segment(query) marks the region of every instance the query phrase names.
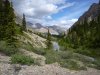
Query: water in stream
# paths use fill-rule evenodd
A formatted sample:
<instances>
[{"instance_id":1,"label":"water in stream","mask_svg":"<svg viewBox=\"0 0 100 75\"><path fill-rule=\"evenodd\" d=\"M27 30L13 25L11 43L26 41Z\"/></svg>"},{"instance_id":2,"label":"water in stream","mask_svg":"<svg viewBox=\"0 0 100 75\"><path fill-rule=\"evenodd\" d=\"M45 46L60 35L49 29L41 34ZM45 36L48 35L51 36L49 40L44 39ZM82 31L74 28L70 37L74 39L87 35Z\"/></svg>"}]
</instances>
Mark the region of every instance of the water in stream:
<instances>
[{"instance_id":1,"label":"water in stream","mask_svg":"<svg viewBox=\"0 0 100 75\"><path fill-rule=\"evenodd\" d=\"M58 43L56 42L52 42L53 46L53 48L55 51L59 51L60 48Z\"/></svg>"}]
</instances>

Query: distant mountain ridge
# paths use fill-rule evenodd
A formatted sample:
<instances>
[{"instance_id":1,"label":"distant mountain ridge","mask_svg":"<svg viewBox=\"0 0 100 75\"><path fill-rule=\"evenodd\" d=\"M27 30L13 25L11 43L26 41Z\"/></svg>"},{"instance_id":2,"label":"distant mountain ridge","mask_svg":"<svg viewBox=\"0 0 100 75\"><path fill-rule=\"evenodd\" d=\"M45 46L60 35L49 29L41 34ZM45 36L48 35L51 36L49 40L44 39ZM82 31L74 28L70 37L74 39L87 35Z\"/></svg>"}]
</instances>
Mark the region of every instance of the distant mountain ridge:
<instances>
[{"instance_id":1,"label":"distant mountain ridge","mask_svg":"<svg viewBox=\"0 0 100 75\"><path fill-rule=\"evenodd\" d=\"M63 33L67 30L65 28L55 25L49 26L45 26L40 23L33 23L29 21L26 22L27 29L32 30L34 32L47 33L48 31L48 27L50 30L51 34L56 35L58 35ZM16 23L21 25L22 23L22 17L15 12L16 16L15 21Z\"/></svg>"},{"instance_id":2,"label":"distant mountain ridge","mask_svg":"<svg viewBox=\"0 0 100 75\"><path fill-rule=\"evenodd\" d=\"M33 32L36 31L34 32L47 33L48 31L48 27L49 29L51 34L54 35L58 35L66 31L65 30L65 29L59 26L54 25L52 26L44 26L40 23L36 23L34 24L28 21L26 23L28 29L32 30ZM17 24L20 24L20 26L22 22L22 18L21 17L17 15L15 20Z\"/></svg>"},{"instance_id":3,"label":"distant mountain ridge","mask_svg":"<svg viewBox=\"0 0 100 75\"><path fill-rule=\"evenodd\" d=\"M56 31L60 34L66 31L66 28L63 28L59 26L54 25L52 26L48 26L46 27L51 28Z\"/></svg>"}]
</instances>

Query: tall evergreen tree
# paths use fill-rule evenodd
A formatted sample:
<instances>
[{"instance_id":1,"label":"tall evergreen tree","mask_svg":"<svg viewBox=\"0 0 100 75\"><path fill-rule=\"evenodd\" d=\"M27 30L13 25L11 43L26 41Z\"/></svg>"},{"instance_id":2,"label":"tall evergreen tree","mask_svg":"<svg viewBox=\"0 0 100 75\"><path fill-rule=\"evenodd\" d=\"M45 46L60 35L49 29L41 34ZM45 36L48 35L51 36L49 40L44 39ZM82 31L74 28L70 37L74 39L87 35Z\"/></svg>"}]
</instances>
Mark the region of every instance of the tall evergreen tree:
<instances>
[{"instance_id":1,"label":"tall evergreen tree","mask_svg":"<svg viewBox=\"0 0 100 75\"><path fill-rule=\"evenodd\" d=\"M14 44L16 41L15 37L16 35L16 31L15 26L16 24L14 20L15 16L14 11L12 4L13 3L11 3L7 0L5 2L6 14L9 14L6 16L7 20L6 19L7 24L6 29L7 27L6 32L7 42L8 40L9 44L13 44L12 43Z\"/></svg>"},{"instance_id":2,"label":"tall evergreen tree","mask_svg":"<svg viewBox=\"0 0 100 75\"><path fill-rule=\"evenodd\" d=\"M3 19L3 2L4 1L0 0L0 39L1 41L3 32L2 31L3 27L2 23Z\"/></svg>"},{"instance_id":3,"label":"tall evergreen tree","mask_svg":"<svg viewBox=\"0 0 100 75\"><path fill-rule=\"evenodd\" d=\"M52 44L51 41L51 35L49 29L48 27L48 29L47 40L47 48L50 49Z\"/></svg>"},{"instance_id":4,"label":"tall evergreen tree","mask_svg":"<svg viewBox=\"0 0 100 75\"><path fill-rule=\"evenodd\" d=\"M97 22L96 26L97 24L96 28L96 32L97 36L96 34L95 45L98 47L100 47L100 1L99 1L98 13Z\"/></svg>"},{"instance_id":5,"label":"tall evergreen tree","mask_svg":"<svg viewBox=\"0 0 100 75\"><path fill-rule=\"evenodd\" d=\"M26 19L24 13L23 15L22 25L22 29L25 31L27 31L26 26Z\"/></svg>"},{"instance_id":6,"label":"tall evergreen tree","mask_svg":"<svg viewBox=\"0 0 100 75\"><path fill-rule=\"evenodd\" d=\"M1 5L0 9L1 13L0 11L0 36L1 40L6 40L8 43L9 44L16 42L15 41L16 30L15 27L16 24L14 20L15 16L13 7L11 3L7 0L0 0L0 7Z\"/></svg>"}]
</instances>

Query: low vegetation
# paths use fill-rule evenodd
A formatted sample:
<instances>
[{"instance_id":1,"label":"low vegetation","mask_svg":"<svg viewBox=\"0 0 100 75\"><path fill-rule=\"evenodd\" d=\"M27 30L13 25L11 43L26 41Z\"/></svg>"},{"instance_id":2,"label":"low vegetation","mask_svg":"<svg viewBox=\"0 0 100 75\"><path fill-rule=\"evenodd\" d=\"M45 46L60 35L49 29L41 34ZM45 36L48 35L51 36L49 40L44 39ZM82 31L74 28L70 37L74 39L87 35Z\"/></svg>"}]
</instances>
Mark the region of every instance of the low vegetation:
<instances>
[{"instance_id":1,"label":"low vegetation","mask_svg":"<svg viewBox=\"0 0 100 75\"><path fill-rule=\"evenodd\" d=\"M74 52L74 50L72 50L68 51L70 50L63 51L65 50L59 51L55 51L52 49L48 49L38 48L34 48L31 50L37 54L42 55L46 57L46 64L51 64L57 62L63 67L68 68L72 70L86 70L87 67L91 67L99 69L100 64L99 62L98 64L99 60L92 57L86 56L85 55Z\"/></svg>"},{"instance_id":2,"label":"low vegetation","mask_svg":"<svg viewBox=\"0 0 100 75\"><path fill-rule=\"evenodd\" d=\"M82 67L75 61L74 61L73 57L73 53L71 52L60 52L51 51L47 52L47 54L45 56L47 60L46 61L47 64L49 64L57 62L63 67L68 68L73 70L77 70L84 69L86 68L82 66Z\"/></svg>"},{"instance_id":3,"label":"low vegetation","mask_svg":"<svg viewBox=\"0 0 100 75\"><path fill-rule=\"evenodd\" d=\"M34 64L34 59L29 56L26 56L22 54L16 54L11 56L12 58L11 59L12 63L17 64L27 65L31 65Z\"/></svg>"},{"instance_id":4,"label":"low vegetation","mask_svg":"<svg viewBox=\"0 0 100 75\"><path fill-rule=\"evenodd\" d=\"M8 44L4 41L0 41L0 52L1 52L7 55L11 56L13 54L17 53L19 51L18 48L14 47L16 46L10 45L6 45Z\"/></svg>"}]
</instances>

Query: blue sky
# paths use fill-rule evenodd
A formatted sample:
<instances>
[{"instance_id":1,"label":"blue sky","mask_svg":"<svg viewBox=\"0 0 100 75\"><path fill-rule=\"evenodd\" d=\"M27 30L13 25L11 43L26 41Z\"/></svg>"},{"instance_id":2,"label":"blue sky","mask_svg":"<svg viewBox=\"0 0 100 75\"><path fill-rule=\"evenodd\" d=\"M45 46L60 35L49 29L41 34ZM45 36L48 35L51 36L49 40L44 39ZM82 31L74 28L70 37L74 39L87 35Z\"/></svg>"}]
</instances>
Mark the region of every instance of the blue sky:
<instances>
[{"instance_id":1,"label":"blue sky","mask_svg":"<svg viewBox=\"0 0 100 75\"><path fill-rule=\"evenodd\" d=\"M84 12L88 10L92 3L98 3L98 0L65 0L69 2L74 2L74 5L68 8L65 8L61 11L56 14L54 14L51 16L55 19L58 19L64 16L68 16L68 19L79 18ZM70 16L69 17L69 15L70 15Z\"/></svg>"},{"instance_id":2,"label":"blue sky","mask_svg":"<svg viewBox=\"0 0 100 75\"><path fill-rule=\"evenodd\" d=\"M26 16L27 21L34 23L32 24L36 23L40 23L47 26L48 25L57 25L59 26L68 28L73 25L84 12L88 10L90 6L94 3L98 3L100 1L98 0L12 0L13 2L14 7L15 11L18 15L22 16L23 12Z\"/></svg>"}]
</instances>

